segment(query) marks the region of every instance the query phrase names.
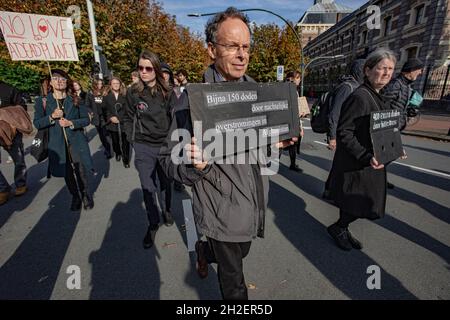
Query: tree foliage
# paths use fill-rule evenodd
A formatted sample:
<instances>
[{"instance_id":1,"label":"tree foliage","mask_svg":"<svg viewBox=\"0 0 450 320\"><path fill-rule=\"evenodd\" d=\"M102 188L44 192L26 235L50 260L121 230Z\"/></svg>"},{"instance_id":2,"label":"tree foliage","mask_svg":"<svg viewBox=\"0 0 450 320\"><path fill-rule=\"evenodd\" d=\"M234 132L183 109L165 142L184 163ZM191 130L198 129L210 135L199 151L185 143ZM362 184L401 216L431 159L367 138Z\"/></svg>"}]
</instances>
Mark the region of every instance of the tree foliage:
<instances>
[{"instance_id":1,"label":"tree foliage","mask_svg":"<svg viewBox=\"0 0 450 320\"><path fill-rule=\"evenodd\" d=\"M260 82L276 81L276 66L283 65L286 72L290 70L300 70L300 47L297 39L290 28L286 26L282 29L274 24L254 25L252 27L252 52L249 67L249 74Z\"/></svg>"},{"instance_id":2,"label":"tree foliage","mask_svg":"<svg viewBox=\"0 0 450 320\"><path fill-rule=\"evenodd\" d=\"M96 22L97 39L108 62L108 68L128 84L131 72L136 68L137 58L142 49L146 48L156 53L175 70L182 68L187 71L191 82L201 81L201 76L209 61L204 41L198 34L192 34L188 28L177 25L175 17L165 13L160 3L153 0L92 0ZM300 52L297 39L289 28L281 28L273 24L252 26L252 50L248 73L258 81L276 81L276 65L284 65L285 70L299 70ZM85 88L90 87L90 76L94 60L88 16L85 0L76 3L80 8L81 18L81 27L74 30L78 50L79 62L51 62L51 67L66 69L74 79L78 79ZM66 11L69 6L74 4L74 0L2 0L0 10L56 16L70 16ZM11 62L4 40L0 44L0 61L9 70L2 73L23 75L23 90L36 90L30 82L40 77L48 75L47 63L43 61L31 61Z\"/></svg>"},{"instance_id":3,"label":"tree foliage","mask_svg":"<svg viewBox=\"0 0 450 320\"><path fill-rule=\"evenodd\" d=\"M188 29L177 25L174 17L164 12L159 2L144 0L92 0L96 22L97 39L108 62L108 67L116 75L126 82L129 82L131 72L135 69L138 56L141 50L145 48L157 53L163 61L169 64L174 71L180 68L187 70L191 81L196 81L201 78L201 74L208 62L208 56L202 39L190 33ZM81 19L81 28L74 30L78 50L79 62L51 62L51 67L57 67L67 70L72 77L81 81L84 87L90 86L90 75L94 61L88 15L85 0L76 4L80 7ZM66 11L69 6L74 4L74 0L28 0L24 1L2 0L0 10L18 12L57 16L70 16ZM18 62L11 62L7 48L3 40L0 44L0 59L8 62L8 66L13 69L22 68L28 68L42 77L48 74L47 63L42 61Z\"/></svg>"}]
</instances>

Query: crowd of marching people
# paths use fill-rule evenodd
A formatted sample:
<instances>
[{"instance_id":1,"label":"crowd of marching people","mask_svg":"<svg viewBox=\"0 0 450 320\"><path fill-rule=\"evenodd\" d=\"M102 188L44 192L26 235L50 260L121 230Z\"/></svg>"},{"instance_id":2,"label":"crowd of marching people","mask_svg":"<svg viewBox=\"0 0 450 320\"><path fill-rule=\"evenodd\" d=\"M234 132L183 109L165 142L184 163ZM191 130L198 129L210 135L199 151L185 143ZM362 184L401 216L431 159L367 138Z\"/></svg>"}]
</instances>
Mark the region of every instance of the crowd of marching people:
<instances>
[{"instance_id":1,"label":"crowd of marching people","mask_svg":"<svg viewBox=\"0 0 450 320\"><path fill-rule=\"evenodd\" d=\"M183 68L175 73L153 52L144 49L138 57L128 87L119 77L111 77L107 83L100 79L94 79L91 90L85 92L79 83L62 69L51 69L51 76L42 81L40 98L36 98L33 123L35 128L48 133L48 177L63 177L72 197L70 207L72 211L88 210L94 208L94 196L90 187L95 168L85 132L86 126L93 125L97 132L106 158L122 162L124 169L130 168L133 152L148 220L148 228L143 240L143 248L152 248L161 220L167 227L175 223L171 212L172 188L179 191L186 185L191 187L195 221L199 232L206 237L206 241L198 241L195 246L197 257L197 272L201 278L207 277L209 263L217 263L220 287L223 299L248 299L243 270L243 259L248 253L253 239L264 235L264 217L267 206L269 190L268 176L261 175L259 164L218 164L205 161L194 136L183 150L192 164L174 164L170 158L175 142L169 139L174 130L183 128L193 132L185 89L189 75ZM349 232L349 225L359 218L376 219L383 217L386 203L386 167L375 158L369 131L370 112L394 108L401 111L400 131L404 128L405 109L412 94L411 85L421 73L423 65L419 59L407 60L398 78L392 79L397 59L392 51L380 48L371 53L364 59L356 59L350 69L333 91L333 98L330 102L328 141L329 148L335 151L333 162L325 187L323 198L334 200L339 209L339 219L326 230L342 250L361 249L363 244ZM206 27L206 38L208 54L213 62L202 75L205 83L216 83L230 81L255 82L246 72L250 56L250 33L248 17L234 8L230 8L210 19ZM26 171L22 134L18 131L8 145L1 143L14 162L14 197L27 192ZM288 149L291 161L290 170L302 173L296 162L303 133L302 129L292 140L280 142L276 147ZM5 107L19 105L26 107L15 88L0 82L1 110ZM6 203L11 195L11 186L0 171L0 205ZM299 87L300 73L292 70L287 78ZM161 214L157 204L157 193L165 194ZM228 212L223 216L218 213Z\"/></svg>"}]
</instances>

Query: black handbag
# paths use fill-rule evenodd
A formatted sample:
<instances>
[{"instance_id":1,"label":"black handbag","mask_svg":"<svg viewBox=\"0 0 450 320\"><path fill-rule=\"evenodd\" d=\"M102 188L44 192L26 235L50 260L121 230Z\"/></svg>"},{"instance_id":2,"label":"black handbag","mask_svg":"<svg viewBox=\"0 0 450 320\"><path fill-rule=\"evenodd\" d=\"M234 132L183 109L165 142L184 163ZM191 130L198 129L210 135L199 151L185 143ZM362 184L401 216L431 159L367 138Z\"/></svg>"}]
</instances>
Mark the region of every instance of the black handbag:
<instances>
[{"instance_id":1,"label":"black handbag","mask_svg":"<svg viewBox=\"0 0 450 320\"><path fill-rule=\"evenodd\" d=\"M35 158L38 163L39 163L47 159L48 155L48 140L49 130L50 129L46 128L44 129L40 129L35 136L31 144L30 154Z\"/></svg>"},{"instance_id":2,"label":"black handbag","mask_svg":"<svg viewBox=\"0 0 450 320\"><path fill-rule=\"evenodd\" d=\"M36 160L39 163L47 159L48 155L48 149L49 131L49 127L42 129L38 130L31 144L30 151L30 153ZM42 101L43 102L44 116L46 113L46 98L43 98Z\"/></svg>"}]
</instances>

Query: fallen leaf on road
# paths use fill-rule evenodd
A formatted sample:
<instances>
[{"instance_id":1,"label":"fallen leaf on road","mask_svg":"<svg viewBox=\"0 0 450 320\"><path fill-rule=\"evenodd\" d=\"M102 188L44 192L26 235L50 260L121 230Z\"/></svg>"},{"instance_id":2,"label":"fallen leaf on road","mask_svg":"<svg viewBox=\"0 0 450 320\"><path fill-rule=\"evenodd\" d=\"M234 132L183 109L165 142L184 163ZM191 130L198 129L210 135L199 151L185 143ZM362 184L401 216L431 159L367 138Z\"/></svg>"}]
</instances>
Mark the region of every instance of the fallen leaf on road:
<instances>
[{"instance_id":1,"label":"fallen leaf on road","mask_svg":"<svg viewBox=\"0 0 450 320\"><path fill-rule=\"evenodd\" d=\"M286 280L284 280L279 283L282 284L288 281Z\"/></svg>"},{"instance_id":2,"label":"fallen leaf on road","mask_svg":"<svg viewBox=\"0 0 450 320\"><path fill-rule=\"evenodd\" d=\"M178 244L176 242L170 243L165 242L163 246L164 247L168 247L175 246Z\"/></svg>"},{"instance_id":3,"label":"fallen leaf on road","mask_svg":"<svg viewBox=\"0 0 450 320\"><path fill-rule=\"evenodd\" d=\"M256 289L256 286L253 284L248 283L250 284L247 285L248 289L252 290Z\"/></svg>"}]
</instances>

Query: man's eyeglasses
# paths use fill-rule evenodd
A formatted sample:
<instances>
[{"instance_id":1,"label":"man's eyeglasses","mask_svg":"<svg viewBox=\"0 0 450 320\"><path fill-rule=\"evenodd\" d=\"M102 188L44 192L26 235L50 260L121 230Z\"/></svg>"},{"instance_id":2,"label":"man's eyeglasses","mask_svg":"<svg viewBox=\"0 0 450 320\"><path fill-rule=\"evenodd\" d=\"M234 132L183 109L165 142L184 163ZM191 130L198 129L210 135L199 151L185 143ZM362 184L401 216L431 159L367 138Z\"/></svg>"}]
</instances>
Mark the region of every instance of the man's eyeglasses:
<instances>
[{"instance_id":1,"label":"man's eyeglasses","mask_svg":"<svg viewBox=\"0 0 450 320\"><path fill-rule=\"evenodd\" d=\"M154 68L153 67L149 67L139 66L138 69L139 67L139 71L143 72L144 70L149 73L153 72L154 70Z\"/></svg>"},{"instance_id":2,"label":"man's eyeglasses","mask_svg":"<svg viewBox=\"0 0 450 320\"><path fill-rule=\"evenodd\" d=\"M52 79L54 81L59 81L66 82L67 80L67 79L63 77L53 76Z\"/></svg>"},{"instance_id":3,"label":"man's eyeglasses","mask_svg":"<svg viewBox=\"0 0 450 320\"><path fill-rule=\"evenodd\" d=\"M216 45L218 45L224 47L226 51L230 52L231 53L235 53L239 51L242 47L243 52L248 53L250 52L250 45L248 44L241 45L235 44L223 44L215 42L212 42Z\"/></svg>"}]
</instances>

